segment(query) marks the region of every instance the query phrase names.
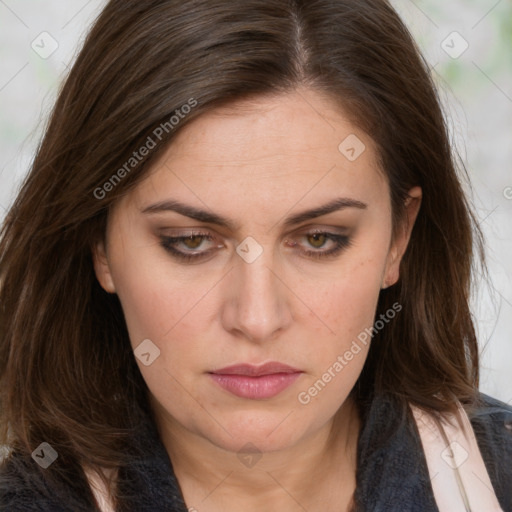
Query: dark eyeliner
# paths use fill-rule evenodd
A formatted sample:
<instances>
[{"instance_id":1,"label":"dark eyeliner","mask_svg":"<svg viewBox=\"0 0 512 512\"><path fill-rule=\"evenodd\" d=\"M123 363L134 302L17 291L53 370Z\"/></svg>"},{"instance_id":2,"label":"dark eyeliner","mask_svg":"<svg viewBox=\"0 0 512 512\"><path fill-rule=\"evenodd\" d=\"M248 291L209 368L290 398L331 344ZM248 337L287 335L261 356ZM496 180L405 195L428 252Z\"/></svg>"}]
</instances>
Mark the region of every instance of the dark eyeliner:
<instances>
[{"instance_id":1,"label":"dark eyeliner","mask_svg":"<svg viewBox=\"0 0 512 512\"><path fill-rule=\"evenodd\" d=\"M175 237L165 236L160 236L160 245L174 257L185 262L189 262L200 259L211 253L211 251L205 251L196 253L180 251L175 248L175 245L188 239L196 237L211 241L213 237L207 233L197 232L193 232L189 234Z\"/></svg>"},{"instance_id":2,"label":"dark eyeliner","mask_svg":"<svg viewBox=\"0 0 512 512\"><path fill-rule=\"evenodd\" d=\"M213 240L213 238L209 233L193 232L189 234L175 237L165 236L160 236L160 245L173 257L184 262L188 262L199 261L212 253L212 250L194 253L177 250L175 246L179 243L191 238L201 238L204 240ZM323 235L329 240L335 242L335 247L327 251L315 250L303 250L300 252L309 258L318 259L334 257L340 253L351 245L351 240L349 236L345 235L341 235L324 231L318 230L303 234L300 238L315 235ZM293 245L299 245L297 242Z\"/></svg>"},{"instance_id":3,"label":"dark eyeliner","mask_svg":"<svg viewBox=\"0 0 512 512\"><path fill-rule=\"evenodd\" d=\"M340 235L332 233L324 232L315 232L309 233L303 236L310 236L314 234L319 234L324 235L328 238L335 242L335 247L327 251L310 251L308 250L302 252L311 258L318 259L332 257L334 257L341 253L342 251L351 246L352 242L349 236L345 235Z\"/></svg>"}]
</instances>

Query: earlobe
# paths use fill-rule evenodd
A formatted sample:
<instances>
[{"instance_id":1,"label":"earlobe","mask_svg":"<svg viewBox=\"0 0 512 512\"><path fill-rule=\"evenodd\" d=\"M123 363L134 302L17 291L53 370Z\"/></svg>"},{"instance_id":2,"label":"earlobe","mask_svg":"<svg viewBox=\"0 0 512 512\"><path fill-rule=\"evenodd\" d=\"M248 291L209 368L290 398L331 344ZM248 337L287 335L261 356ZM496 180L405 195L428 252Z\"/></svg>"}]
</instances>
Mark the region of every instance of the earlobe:
<instances>
[{"instance_id":1,"label":"earlobe","mask_svg":"<svg viewBox=\"0 0 512 512\"><path fill-rule=\"evenodd\" d=\"M386 289L393 285L398 281L399 277L399 268L401 259L398 252L398 247L394 245L388 254L388 258L385 271L384 276L382 283L381 289Z\"/></svg>"},{"instance_id":2,"label":"earlobe","mask_svg":"<svg viewBox=\"0 0 512 512\"><path fill-rule=\"evenodd\" d=\"M389 251L381 288L382 289L388 288L398 282L400 275L400 265L402 258L406 251L415 222L420 209L422 196L422 189L418 186L409 190L407 199L405 201L405 215L403 221L396 234Z\"/></svg>"},{"instance_id":3,"label":"earlobe","mask_svg":"<svg viewBox=\"0 0 512 512\"><path fill-rule=\"evenodd\" d=\"M95 273L98 280L103 289L109 293L114 293L116 292L105 248L103 241L99 241L92 247L92 254Z\"/></svg>"}]
</instances>

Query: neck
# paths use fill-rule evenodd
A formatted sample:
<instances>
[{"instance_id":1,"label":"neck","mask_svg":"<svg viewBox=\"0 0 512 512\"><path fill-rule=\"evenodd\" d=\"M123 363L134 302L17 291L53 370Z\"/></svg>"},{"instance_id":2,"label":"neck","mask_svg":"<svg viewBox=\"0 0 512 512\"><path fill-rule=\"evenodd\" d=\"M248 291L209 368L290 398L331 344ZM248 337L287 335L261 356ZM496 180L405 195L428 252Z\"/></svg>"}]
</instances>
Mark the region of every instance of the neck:
<instances>
[{"instance_id":1,"label":"neck","mask_svg":"<svg viewBox=\"0 0 512 512\"><path fill-rule=\"evenodd\" d=\"M248 512L254 510L323 510L345 510L354 492L357 460L357 443L360 427L360 418L355 404L349 397L333 418L320 429L295 445L282 450L263 453L257 463L244 465L236 452L228 451L187 430L163 412L153 403L155 418L162 441L168 453L188 507L194 507L198 510L243 510Z\"/></svg>"}]
</instances>

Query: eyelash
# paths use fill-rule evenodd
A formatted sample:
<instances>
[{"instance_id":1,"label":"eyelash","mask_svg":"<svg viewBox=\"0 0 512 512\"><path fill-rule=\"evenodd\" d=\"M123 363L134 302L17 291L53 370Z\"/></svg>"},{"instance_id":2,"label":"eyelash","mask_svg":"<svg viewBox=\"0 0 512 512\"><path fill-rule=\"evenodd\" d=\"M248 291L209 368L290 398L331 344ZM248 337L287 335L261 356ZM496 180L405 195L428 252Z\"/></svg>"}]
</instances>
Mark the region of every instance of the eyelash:
<instances>
[{"instance_id":1,"label":"eyelash","mask_svg":"<svg viewBox=\"0 0 512 512\"><path fill-rule=\"evenodd\" d=\"M189 262L200 259L208 255L212 251L206 251L198 253L186 253L176 249L175 245L188 239L200 237L204 240L214 240L210 234L201 232L193 232L187 235L176 237L161 236L160 245L175 258L185 262ZM304 237L319 235L323 235L335 243L335 247L327 251L303 251L306 256L315 259L327 258L336 256L351 245L351 240L348 236L317 230L301 235Z\"/></svg>"}]
</instances>

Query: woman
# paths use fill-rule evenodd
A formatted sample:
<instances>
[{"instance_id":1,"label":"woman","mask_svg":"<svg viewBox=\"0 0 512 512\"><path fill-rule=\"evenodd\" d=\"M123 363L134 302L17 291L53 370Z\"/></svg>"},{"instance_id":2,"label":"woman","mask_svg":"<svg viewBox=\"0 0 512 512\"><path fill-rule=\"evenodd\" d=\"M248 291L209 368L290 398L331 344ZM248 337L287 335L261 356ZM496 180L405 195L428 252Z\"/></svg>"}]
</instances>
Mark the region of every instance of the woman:
<instances>
[{"instance_id":1,"label":"woman","mask_svg":"<svg viewBox=\"0 0 512 512\"><path fill-rule=\"evenodd\" d=\"M480 234L461 187L441 110L427 67L399 17L385 0L131 1L111 0L97 19L63 87L35 161L4 224L0 248L2 442L9 448L0 477L1 510L252 511L512 510L512 408L478 391L478 347L468 303L474 242L481 248Z\"/></svg>"}]
</instances>

